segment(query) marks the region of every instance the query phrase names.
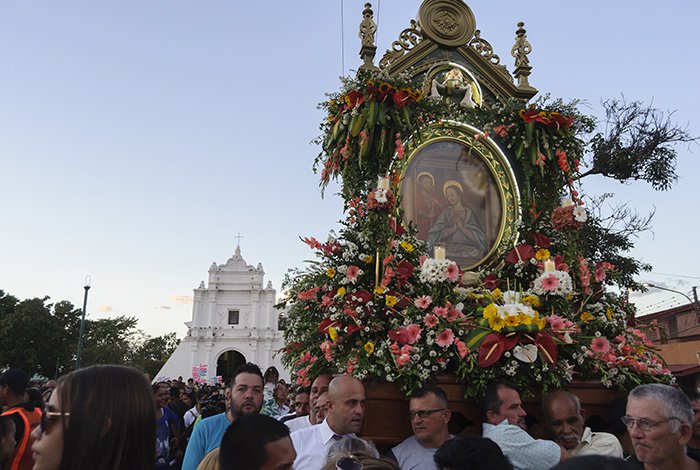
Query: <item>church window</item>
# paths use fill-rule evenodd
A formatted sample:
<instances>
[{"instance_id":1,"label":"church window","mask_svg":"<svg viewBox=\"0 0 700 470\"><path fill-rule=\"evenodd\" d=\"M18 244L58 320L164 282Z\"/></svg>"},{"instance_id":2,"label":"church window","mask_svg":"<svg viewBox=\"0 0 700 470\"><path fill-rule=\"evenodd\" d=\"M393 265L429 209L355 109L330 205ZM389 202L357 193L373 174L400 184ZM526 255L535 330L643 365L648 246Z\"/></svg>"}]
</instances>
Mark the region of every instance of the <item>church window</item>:
<instances>
[{"instance_id":1,"label":"church window","mask_svg":"<svg viewBox=\"0 0 700 470\"><path fill-rule=\"evenodd\" d=\"M228 324L231 325L235 325L239 324L239 311L237 310L229 310L228 313Z\"/></svg>"}]
</instances>

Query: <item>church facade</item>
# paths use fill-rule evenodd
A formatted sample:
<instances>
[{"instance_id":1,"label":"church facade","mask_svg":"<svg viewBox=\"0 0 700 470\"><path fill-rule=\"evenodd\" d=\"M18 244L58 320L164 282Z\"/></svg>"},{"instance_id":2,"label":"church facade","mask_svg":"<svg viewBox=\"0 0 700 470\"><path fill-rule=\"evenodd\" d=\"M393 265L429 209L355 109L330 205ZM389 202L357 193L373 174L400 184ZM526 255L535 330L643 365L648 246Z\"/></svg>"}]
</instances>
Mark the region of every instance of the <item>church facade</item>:
<instances>
[{"instance_id":1,"label":"church facade","mask_svg":"<svg viewBox=\"0 0 700 470\"><path fill-rule=\"evenodd\" d=\"M202 283L194 290L192 320L186 323L189 331L158 374L156 378L201 377L202 381L210 382L219 376L224 380L229 379L237 367L246 362L256 363L263 371L270 366L276 366L282 378L289 378L280 361L281 354L276 354L284 345L283 332L280 328L280 318L284 312L275 308L276 292L270 281L264 286L264 272L261 262L255 267L246 263L238 245L233 256L224 264L211 263L208 273L208 284Z\"/></svg>"}]
</instances>

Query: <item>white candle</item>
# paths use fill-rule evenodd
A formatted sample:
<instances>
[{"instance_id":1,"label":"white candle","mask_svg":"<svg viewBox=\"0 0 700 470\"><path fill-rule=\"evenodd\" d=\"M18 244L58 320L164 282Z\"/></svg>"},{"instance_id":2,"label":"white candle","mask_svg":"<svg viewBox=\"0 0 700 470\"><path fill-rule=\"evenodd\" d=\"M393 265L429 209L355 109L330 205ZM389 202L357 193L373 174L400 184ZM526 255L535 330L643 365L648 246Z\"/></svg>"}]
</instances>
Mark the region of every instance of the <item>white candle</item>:
<instances>
[{"instance_id":1,"label":"white candle","mask_svg":"<svg viewBox=\"0 0 700 470\"><path fill-rule=\"evenodd\" d=\"M436 246L434 249L434 259L439 260L445 260L446 258L446 250L444 247L440 246Z\"/></svg>"},{"instance_id":2,"label":"white candle","mask_svg":"<svg viewBox=\"0 0 700 470\"><path fill-rule=\"evenodd\" d=\"M388 190L389 188L389 178L386 176L379 176L378 179L378 184L377 189Z\"/></svg>"},{"instance_id":3,"label":"white candle","mask_svg":"<svg viewBox=\"0 0 700 470\"><path fill-rule=\"evenodd\" d=\"M549 273L547 272L552 272L556 270L556 266L554 261L550 259L549 259L544 262L544 272Z\"/></svg>"},{"instance_id":4,"label":"white candle","mask_svg":"<svg viewBox=\"0 0 700 470\"><path fill-rule=\"evenodd\" d=\"M562 207L566 207L572 205L573 203L571 199L567 197L563 197L561 201L562 201L561 204Z\"/></svg>"}]
</instances>

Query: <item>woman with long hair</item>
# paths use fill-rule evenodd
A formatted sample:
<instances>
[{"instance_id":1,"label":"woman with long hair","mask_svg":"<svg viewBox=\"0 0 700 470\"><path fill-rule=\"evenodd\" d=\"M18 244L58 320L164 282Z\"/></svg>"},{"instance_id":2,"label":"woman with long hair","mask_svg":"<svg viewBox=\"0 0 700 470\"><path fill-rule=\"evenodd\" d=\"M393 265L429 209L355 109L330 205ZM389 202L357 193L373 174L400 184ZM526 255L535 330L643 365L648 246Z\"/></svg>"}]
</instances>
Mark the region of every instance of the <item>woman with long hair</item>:
<instances>
[{"instance_id":1,"label":"woman with long hair","mask_svg":"<svg viewBox=\"0 0 700 470\"><path fill-rule=\"evenodd\" d=\"M60 378L57 387L48 402L40 426L33 431L35 442L32 448L35 462L34 470L115 470L119 469L152 470L155 466L155 408L150 386L145 377L138 370L128 367L112 365L98 365L74 371Z\"/></svg>"}]
</instances>

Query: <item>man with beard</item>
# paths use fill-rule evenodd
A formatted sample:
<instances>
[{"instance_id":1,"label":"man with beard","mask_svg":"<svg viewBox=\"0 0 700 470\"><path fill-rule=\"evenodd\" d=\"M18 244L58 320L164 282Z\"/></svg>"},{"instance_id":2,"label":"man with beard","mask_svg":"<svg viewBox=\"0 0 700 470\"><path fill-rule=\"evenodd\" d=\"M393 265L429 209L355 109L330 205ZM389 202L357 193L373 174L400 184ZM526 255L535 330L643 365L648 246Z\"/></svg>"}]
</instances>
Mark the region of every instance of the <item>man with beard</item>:
<instances>
[{"instance_id":1,"label":"man with beard","mask_svg":"<svg viewBox=\"0 0 700 470\"><path fill-rule=\"evenodd\" d=\"M483 425L483 437L490 439L497 444L516 470L545 470L570 457L570 453L562 447L551 441L535 439L527 433L525 422L526 413L523 408L519 393L512 383L505 381L495 381L488 384L482 405L482 409L486 421Z\"/></svg>"},{"instance_id":2,"label":"man with beard","mask_svg":"<svg viewBox=\"0 0 700 470\"><path fill-rule=\"evenodd\" d=\"M543 408L547 424L556 442L569 451L572 456L587 455L605 455L613 457L622 458L623 454L620 443L614 435L602 432L592 432L590 428L585 426L584 414L578 397L570 392L559 390L549 394L543 401Z\"/></svg>"},{"instance_id":3,"label":"man with beard","mask_svg":"<svg viewBox=\"0 0 700 470\"><path fill-rule=\"evenodd\" d=\"M204 457L211 451L219 447L224 433L230 424L242 415L259 413L263 400L263 376L259 367L251 363L247 363L237 369L232 380L232 385L225 392L227 411L204 419L195 425L185 454L182 470L195 470Z\"/></svg>"},{"instance_id":4,"label":"man with beard","mask_svg":"<svg viewBox=\"0 0 700 470\"><path fill-rule=\"evenodd\" d=\"M316 470L322 468L325 463L328 450L336 441L348 436L354 436L361 429L365 410L365 391L363 383L359 380L349 375L343 375L335 378L330 382L328 390L328 414L325 420L319 424L301 429L292 433L291 438L297 454L293 468L297 470Z\"/></svg>"}]
</instances>

